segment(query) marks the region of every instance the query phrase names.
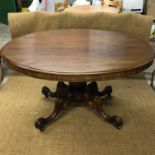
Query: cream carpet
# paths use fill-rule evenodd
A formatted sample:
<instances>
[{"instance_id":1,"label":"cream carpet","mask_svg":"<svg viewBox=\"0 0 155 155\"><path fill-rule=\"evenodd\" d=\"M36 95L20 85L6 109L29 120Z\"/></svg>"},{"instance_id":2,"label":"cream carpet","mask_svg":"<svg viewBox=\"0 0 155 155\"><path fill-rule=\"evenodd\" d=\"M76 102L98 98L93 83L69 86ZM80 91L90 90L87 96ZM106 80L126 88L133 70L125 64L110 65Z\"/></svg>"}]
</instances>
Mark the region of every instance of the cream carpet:
<instances>
[{"instance_id":1,"label":"cream carpet","mask_svg":"<svg viewBox=\"0 0 155 155\"><path fill-rule=\"evenodd\" d=\"M34 121L41 116L47 116L51 111L53 107L53 103L50 102L42 96L40 90L45 84L54 90L55 88L56 82L45 81L21 75L13 75L8 79L7 83L0 88L0 155L155 155L155 97L152 90L148 85L145 79L133 79L135 78L102 82L99 83L100 88L107 84L111 84L113 87L113 98L105 100L105 108L108 113L120 115L124 120L124 127L120 130L115 129L112 125L106 123L100 119L91 111L85 107L72 107L55 123L47 127L45 131L41 132L34 127Z\"/></svg>"}]
</instances>

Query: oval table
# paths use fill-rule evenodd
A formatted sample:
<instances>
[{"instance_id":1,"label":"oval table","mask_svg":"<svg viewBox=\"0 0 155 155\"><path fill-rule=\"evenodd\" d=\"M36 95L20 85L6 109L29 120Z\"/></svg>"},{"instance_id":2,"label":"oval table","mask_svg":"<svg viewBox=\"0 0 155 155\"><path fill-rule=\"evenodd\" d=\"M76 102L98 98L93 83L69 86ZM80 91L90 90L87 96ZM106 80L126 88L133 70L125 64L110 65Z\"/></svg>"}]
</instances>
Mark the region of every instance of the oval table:
<instances>
[{"instance_id":1,"label":"oval table","mask_svg":"<svg viewBox=\"0 0 155 155\"><path fill-rule=\"evenodd\" d=\"M42 131L44 130L46 125L56 120L70 103L74 103L78 101L85 101L99 116L119 129L123 125L123 121L118 115L111 116L105 113L102 106L104 101L100 100L112 94L112 87L108 86L100 92L99 90L96 81L118 78L133 74L141 71L147 68L153 63L154 57L153 47L146 41L144 41L126 34L118 32L97 30L79 29L61 29L35 33L27 35L14 39L5 45L1 50L1 55L2 57L10 67L29 76L38 78L58 81L56 92L52 92L48 87L44 86L42 89L42 93L48 98L55 98L55 106L51 115L46 118L40 118L35 122L35 126ZM63 82L68 80L69 84Z\"/></svg>"}]
</instances>

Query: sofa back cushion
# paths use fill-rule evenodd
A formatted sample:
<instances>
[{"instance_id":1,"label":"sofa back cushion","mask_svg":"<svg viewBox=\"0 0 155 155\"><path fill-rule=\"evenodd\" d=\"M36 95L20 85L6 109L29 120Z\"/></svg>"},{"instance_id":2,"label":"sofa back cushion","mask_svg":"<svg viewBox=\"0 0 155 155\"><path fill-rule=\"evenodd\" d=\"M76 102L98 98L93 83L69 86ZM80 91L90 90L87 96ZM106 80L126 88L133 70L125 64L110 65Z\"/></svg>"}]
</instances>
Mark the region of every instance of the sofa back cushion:
<instances>
[{"instance_id":1,"label":"sofa back cushion","mask_svg":"<svg viewBox=\"0 0 155 155\"><path fill-rule=\"evenodd\" d=\"M115 14L102 12L92 13L71 13L67 12L57 13L52 13L54 14L43 12L34 12L30 13L11 13L8 15L8 19L10 27L12 38L20 37L20 36L31 33L36 32L54 29L93 29L108 30L124 32L137 37L147 40L149 39L153 18L149 16L137 15L139 14L131 13L125 13Z\"/></svg>"}]
</instances>

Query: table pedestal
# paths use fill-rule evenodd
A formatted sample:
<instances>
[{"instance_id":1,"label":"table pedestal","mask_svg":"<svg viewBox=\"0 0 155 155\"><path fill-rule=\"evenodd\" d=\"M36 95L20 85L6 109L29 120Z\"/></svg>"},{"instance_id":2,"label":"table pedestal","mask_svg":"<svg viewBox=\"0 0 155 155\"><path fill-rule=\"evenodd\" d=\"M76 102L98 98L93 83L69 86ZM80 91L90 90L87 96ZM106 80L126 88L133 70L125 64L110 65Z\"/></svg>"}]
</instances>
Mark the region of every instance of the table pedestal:
<instances>
[{"instance_id":1,"label":"table pedestal","mask_svg":"<svg viewBox=\"0 0 155 155\"><path fill-rule=\"evenodd\" d=\"M99 91L98 88L97 84L96 82L92 82L88 84L85 82L70 82L68 85L63 82L58 82L56 92L51 92L49 88L45 86L42 89L42 93L48 98L55 98L55 105L54 109L52 113L49 117L45 118L39 118L35 123L35 127L39 129L40 131L44 131L46 125L53 122L58 119L61 115L62 113L69 104L84 101L86 105L87 105L96 113L107 122L112 124L113 125L118 129L120 129L121 128L123 123L122 119L118 116L114 115L115 116L110 116L104 112L103 107L103 100L101 100L102 98L111 96L112 91L112 87L110 86L105 87L103 91Z\"/></svg>"}]
</instances>

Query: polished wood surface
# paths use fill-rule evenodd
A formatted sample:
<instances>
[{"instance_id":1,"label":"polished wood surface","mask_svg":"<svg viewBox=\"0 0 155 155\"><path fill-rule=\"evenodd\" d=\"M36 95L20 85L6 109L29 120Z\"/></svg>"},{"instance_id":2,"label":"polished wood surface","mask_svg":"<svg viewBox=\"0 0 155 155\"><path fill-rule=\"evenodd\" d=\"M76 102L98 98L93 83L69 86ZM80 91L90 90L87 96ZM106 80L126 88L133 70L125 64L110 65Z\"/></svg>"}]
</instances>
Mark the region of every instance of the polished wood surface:
<instances>
[{"instance_id":1,"label":"polished wood surface","mask_svg":"<svg viewBox=\"0 0 155 155\"><path fill-rule=\"evenodd\" d=\"M117 13L121 12L120 11L120 8L111 7L103 5L78 5L80 6L76 6L70 7L65 9L64 11L76 13L87 13L102 12Z\"/></svg>"},{"instance_id":2,"label":"polished wood surface","mask_svg":"<svg viewBox=\"0 0 155 155\"><path fill-rule=\"evenodd\" d=\"M30 34L13 40L6 44L1 50L1 56L7 63L10 67L27 75L39 78L54 80L65 81L94 81L107 79L121 77L139 72L145 69L151 65L153 61L154 57L153 49L150 44L146 41L140 40L131 36L119 32L105 31L99 30L77 29L62 29L60 30L54 30L37 33Z\"/></svg>"}]
</instances>

